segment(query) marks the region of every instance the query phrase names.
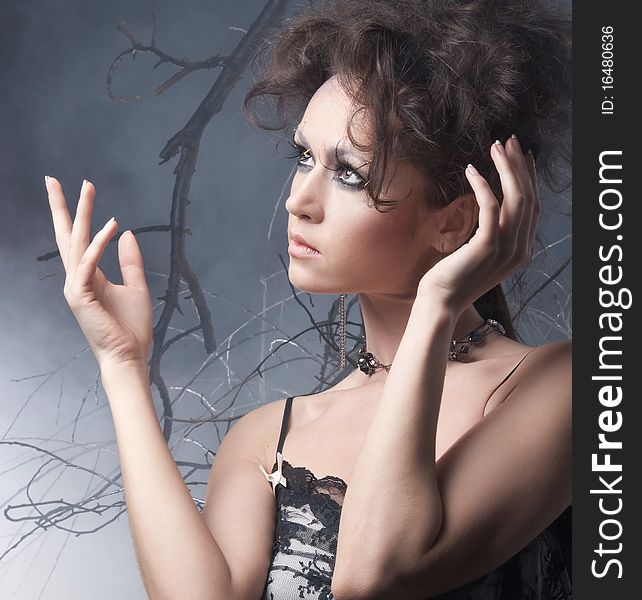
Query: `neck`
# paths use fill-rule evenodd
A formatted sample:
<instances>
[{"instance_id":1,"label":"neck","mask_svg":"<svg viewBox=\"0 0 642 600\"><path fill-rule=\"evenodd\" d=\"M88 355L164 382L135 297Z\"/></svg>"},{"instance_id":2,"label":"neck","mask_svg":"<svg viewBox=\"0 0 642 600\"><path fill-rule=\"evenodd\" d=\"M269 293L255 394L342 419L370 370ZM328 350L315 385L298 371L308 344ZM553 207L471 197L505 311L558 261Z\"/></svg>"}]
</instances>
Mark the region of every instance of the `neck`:
<instances>
[{"instance_id":1,"label":"neck","mask_svg":"<svg viewBox=\"0 0 642 600\"><path fill-rule=\"evenodd\" d=\"M372 353L378 361L385 365L391 364L397 351L407 325L415 297L394 297L389 295L371 294L359 294L359 304L361 308L366 338L367 351ZM461 312L454 327L452 337L458 341L473 330L481 326L484 321L472 304ZM379 369L371 378L382 372L386 374L385 370Z\"/></svg>"}]
</instances>

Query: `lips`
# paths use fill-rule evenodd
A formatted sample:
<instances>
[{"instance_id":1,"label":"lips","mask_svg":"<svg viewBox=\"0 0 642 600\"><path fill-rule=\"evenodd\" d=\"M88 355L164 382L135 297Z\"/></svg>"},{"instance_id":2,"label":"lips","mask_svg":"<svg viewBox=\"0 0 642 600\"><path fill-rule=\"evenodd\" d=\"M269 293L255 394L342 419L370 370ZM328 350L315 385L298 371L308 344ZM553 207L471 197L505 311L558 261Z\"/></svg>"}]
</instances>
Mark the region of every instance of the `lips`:
<instances>
[{"instance_id":1,"label":"lips","mask_svg":"<svg viewBox=\"0 0 642 600\"><path fill-rule=\"evenodd\" d=\"M290 239L295 241L317 252L319 252L316 248L309 243L301 236L297 234L290 234Z\"/></svg>"}]
</instances>

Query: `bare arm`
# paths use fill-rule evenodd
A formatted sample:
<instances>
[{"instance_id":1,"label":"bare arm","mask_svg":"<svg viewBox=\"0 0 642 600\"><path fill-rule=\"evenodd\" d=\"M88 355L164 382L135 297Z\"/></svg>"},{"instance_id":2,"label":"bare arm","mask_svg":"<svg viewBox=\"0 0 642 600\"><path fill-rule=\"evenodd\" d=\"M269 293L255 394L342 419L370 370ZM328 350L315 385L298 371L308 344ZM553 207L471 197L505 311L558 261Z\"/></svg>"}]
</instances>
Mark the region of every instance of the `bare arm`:
<instances>
[{"instance_id":1,"label":"bare arm","mask_svg":"<svg viewBox=\"0 0 642 600\"><path fill-rule=\"evenodd\" d=\"M412 377L396 378L393 364L378 407L352 473L351 484L343 503L333 587L337 600L360 598L376 599L402 597L411 600L441 593L476 579L505 562L554 520L570 502L571 443L570 342L558 342L540 348L529 357L527 372L507 400L466 433L435 463L434 445L451 325L448 318L434 318L413 313L394 362L411 360L418 365ZM358 559L368 567L356 573L348 567ZM358 506L369 506L365 519Z\"/></svg>"},{"instance_id":2,"label":"bare arm","mask_svg":"<svg viewBox=\"0 0 642 600\"><path fill-rule=\"evenodd\" d=\"M266 416L273 416L272 403L243 416L231 429L220 444L208 481L205 516L199 513L165 442L155 410L147 370L147 360L153 337L151 299L145 277L142 254L131 231L124 233L117 242L123 285L111 283L97 265L110 237L115 233L113 218L89 241L90 225L95 189L92 183L84 181L73 224L59 181L52 177L45 178L57 243L66 273L64 295L99 363L103 385L108 397L115 427L130 523L137 557L147 591L152 600L203 600L218 598L237 600L257 600L265 582L273 537L274 501L256 465L265 430Z\"/></svg>"},{"instance_id":3,"label":"bare arm","mask_svg":"<svg viewBox=\"0 0 642 600\"><path fill-rule=\"evenodd\" d=\"M152 400L151 390L146 369L116 368L102 372L102 382L108 396L116 432L130 526L136 554L146 589L151 600L206 600L222 598L234 600L257 600L267 573L271 532L269 526L273 521L273 499L255 464L250 468L238 468L244 457L257 447L256 416L246 415L233 426L219 447L207 487L206 513L199 512L164 439ZM238 523L239 510L244 510L249 524ZM241 545L245 545L245 553L238 552ZM248 488L255 492L248 497Z\"/></svg>"},{"instance_id":4,"label":"bare arm","mask_svg":"<svg viewBox=\"0 0 642 600\"><path fill-rule=\"evenodd\" d=\"M151 390L146 371L116 369L110 372L102 372L102 382L108 397L115 427L129 519L136 554L147 593L152 600L183 598L200 599L212 599L216 597L230 597L230 571L222 551L209 531L193 501L188 489L164 439L152 400Z\"/></svg>"},{"instance_id":5,"label":"bare arm","mask_svg":"<svg viewBox=\"0 0 642 600\"><path fill-rule=\"evenodd\" d=\"M333 580L333 593L337 599L370 597L378 590L391 586L399 577L413 569L424 552L435 540L442 523L442 504L437 482L435 459L435 438L447 357L454 319L444 312L425 310L422 304L415 303L373 417L352 471L350 484L343 502ZM356 572L351 566L358 560L362 567Z\"/></svg>"}]
</instances>

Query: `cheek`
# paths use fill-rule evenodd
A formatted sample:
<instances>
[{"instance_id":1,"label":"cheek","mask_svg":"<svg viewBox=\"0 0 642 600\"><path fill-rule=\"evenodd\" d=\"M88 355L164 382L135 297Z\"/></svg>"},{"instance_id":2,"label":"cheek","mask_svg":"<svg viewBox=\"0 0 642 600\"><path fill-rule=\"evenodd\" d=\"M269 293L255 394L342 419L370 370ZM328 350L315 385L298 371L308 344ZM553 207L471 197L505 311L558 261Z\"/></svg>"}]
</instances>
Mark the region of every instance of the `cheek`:
<instances>
[{"instance_id":1,"label":"cheek","mask_svg":"<svg viewBox=\"0 0 642 600\"><path fill-rule=\"evenodd\" d=\"M346 253L356 258L362 265L366 264L375 265L378 270L399 269L405 263L412 264L413 256L417 251L416 238L417 226L403 215L393 212L386 214L370 215L352 223L344 222L341 228L337 228L338 233L336 241Z\"/></svg>"}]
</instances>

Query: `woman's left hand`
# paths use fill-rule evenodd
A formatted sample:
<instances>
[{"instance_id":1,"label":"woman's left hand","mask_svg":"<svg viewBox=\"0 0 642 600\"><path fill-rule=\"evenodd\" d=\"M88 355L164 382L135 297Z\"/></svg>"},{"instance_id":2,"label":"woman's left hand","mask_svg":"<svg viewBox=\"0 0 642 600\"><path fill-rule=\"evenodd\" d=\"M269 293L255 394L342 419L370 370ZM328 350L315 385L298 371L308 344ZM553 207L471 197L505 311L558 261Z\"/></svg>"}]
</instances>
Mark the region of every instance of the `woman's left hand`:
<instances>
[{"instance_id":1,"label":"woman's left hand","mask_svg":"<svg viewBox=\"0 0 642 600\"><path fill-rule=\"evenodd\" d=\"M479 208L479 226L472 238L451 254L442 259L423 276L418 285L417 295L436 297L451 310L460 312L490 289L505 279L511 272L530 263L541 206L537 184L534 156L530 152L524 155L517 139L510 137L505 146L494 142L491 148L491 155L500 176L503 195L501 207L485 178L467 167L466 175L474 192Z\"/></svg>"}]
</instances>

